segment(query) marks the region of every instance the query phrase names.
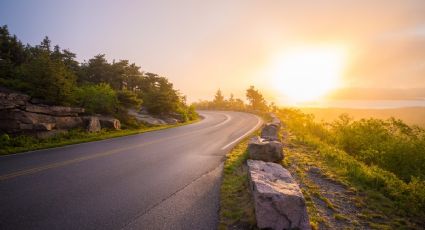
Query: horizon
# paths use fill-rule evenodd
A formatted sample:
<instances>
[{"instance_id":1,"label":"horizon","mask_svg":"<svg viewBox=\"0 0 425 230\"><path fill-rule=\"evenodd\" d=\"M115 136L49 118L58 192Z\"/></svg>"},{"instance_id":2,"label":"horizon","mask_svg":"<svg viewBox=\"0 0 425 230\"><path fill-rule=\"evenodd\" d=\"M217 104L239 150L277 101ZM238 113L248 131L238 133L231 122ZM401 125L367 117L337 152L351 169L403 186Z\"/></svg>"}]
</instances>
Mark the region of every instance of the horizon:
<instances>
[{"instance_id":1,"label":"horizon","mask_svg":"<svg viewBox=\"0 0 425 230\"><path fill-rule=\"evenodd\" d=\"M230 2L199 3L188 1L179 4L165 1L155 2L130 2L121 3L92 1L88 3L83 1L71 2L41 1L12 1L3 3L0 12L0 23L8 26L11 33L16 35L25 44L37 45L47 35L52 43L77 54L77 59L81 62L101 53L105 53L108 60L126 59L139 65L142 70L165 76L192 102L204 99L210 99L219 88L227 98L231 93L245 101L245 89L253 84L263 92L266 99L280 105L324 104L335 101L397 101L396 104L405 101L425 101L425 62L425 14L425 1L377 1L372 3L364 1L354 3L325 1L318 3L290 3ZM310 68L310 72L299 73ZM310 15L306 19L300 15ZM309 88L305 82L311 82ZM332 68L323 69L324 65Z\"/></svg>"}]
</instances>

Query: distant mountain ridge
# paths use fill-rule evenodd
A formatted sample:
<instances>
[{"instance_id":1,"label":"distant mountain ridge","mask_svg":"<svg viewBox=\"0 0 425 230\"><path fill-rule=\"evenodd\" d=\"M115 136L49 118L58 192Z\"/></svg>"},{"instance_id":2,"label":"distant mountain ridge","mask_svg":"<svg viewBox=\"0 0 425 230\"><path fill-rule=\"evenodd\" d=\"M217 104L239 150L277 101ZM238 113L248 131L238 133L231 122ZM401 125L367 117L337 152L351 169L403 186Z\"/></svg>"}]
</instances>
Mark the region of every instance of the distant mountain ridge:
<instances>
[{"instance_id":1,"label":"distant mountain ridge","mask_svg":"<svg viewBox=\"0 0 425 230\"><path fill-rule=\"evenodd\" d=\"M425 107L407 107L405 108L383 109L360 109L338 108L300 108L301 111L315 115L316 120L321 121L329 122L337 119L340 114L346 113L355 119L370 118L370 117L382 119L386 119L392 117L403 120L406 123L410 125L417 125L425 127Z\"/></svg>"}]
</instances>

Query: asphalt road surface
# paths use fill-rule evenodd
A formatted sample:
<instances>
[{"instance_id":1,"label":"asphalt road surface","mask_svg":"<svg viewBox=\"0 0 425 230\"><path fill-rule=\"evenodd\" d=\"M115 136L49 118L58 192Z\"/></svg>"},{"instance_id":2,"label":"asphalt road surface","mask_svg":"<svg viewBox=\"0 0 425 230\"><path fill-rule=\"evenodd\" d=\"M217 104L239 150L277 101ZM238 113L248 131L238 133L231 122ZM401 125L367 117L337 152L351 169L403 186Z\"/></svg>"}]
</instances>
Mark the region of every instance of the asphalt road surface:
<instances>
[{"instance_id":1,"label":"asphalt road surface","mask_svg":"<svg viewBox=\"0 0 425 230\"><path fill-rule=\"evenodd\" d=\"M217 229L219 203L219 191L224 155L239 141L261 125L261 119L251 114L235 112L213 111L200 111L205 118L201 121L190 125L136 135L51 149L30 152L0 157L0 230L13 229Z\"/></svg>"}]
</instances>

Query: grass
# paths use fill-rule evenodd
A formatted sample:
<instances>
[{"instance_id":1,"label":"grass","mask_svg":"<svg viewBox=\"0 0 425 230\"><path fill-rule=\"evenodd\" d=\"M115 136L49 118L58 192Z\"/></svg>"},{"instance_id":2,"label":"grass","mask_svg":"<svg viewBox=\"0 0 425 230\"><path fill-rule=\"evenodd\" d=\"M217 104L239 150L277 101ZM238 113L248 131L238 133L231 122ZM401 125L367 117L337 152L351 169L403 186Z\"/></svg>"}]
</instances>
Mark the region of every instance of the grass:
<instances>
[{"instance_id":1,"label":"grass","mask_svg":"<svg viewBox=\"0 0 425 230\"><path fill-rule=\"evenodd\" d=\"M248 140L250 138L247 138L237 145L227 154L224 166L222 183L220 193L219 229L256 229L256 222L253 202L249 188L249 183L247 169L245 162L248 156L247 150Z\"/></svg>"},{"instance_id":2,"label":"grass","mask_svg":"<svg viewBox=\"0 0 425 230\"><path fill-rule=\"evenodd\" d=\"M199 119L191 121L177 124L173 125L165 125L148 127L144 127L136 129L109 130L103 129L99 132L95 133L89 133L82 130L71 130L66 133L57 135L53 137L44 139L38 139L33 137L27 136L22 136L7 138L9 137L2 136L0 145L0 155L5 155L29 151L58 147L68 145L102 140L106 139L119 137L138 134L181 126L197 122Z\"/></svg>"},{"instance_id":3,"label":"grass","mask_svg":"<svg viewBox=\"0 0 425 230\"><path fill-rule=\"evenodd\" d=\"M321 195L316 185L312 185L306 178L307 169L311 166L317 167L325 177L333 181L346 187L354 206L361 210L357 215L361 225L374 229L421 229L424 219L421 210L417 210L417 204L410 202L409 197L414 190L406 190L407 184L398 178L393 174L373 166L368 166L345 152L339 149L322 142L313 137L305 136L301 139L296 137L292 140L288 140L290 148L286 152L286 158L283 165L293 167L298 181L304 185L303 192L306 199L307 207L311 223L314 228L321 228L317 226L328 226L329 218L323 218L323 215L317 209L317 204L311 201L313 197L322 200L327 208L333 211L333 218L337 221L349 222L352 218L337 211L340 211L332 202ZM397 190L405 192L401 194L394 194L390 192ZM403 199L404 203L396 199ZM411 212L416 209L416 213ZM420 192L422 188L418 188ZM393 200L390 196L394 196Z\"/></svg>"},{"instance_id":4,"label":"grass","mask_svg":"<svg viewBox=\"0 0 425 230\"><path fill-rule=\"evenodd\" d=\"M393 173L374 165L368 165L335 145L330 144L321 140L310 133L304 133L298 136L291 132L291 126L286 124L284 136L285 158L282 163L284 167L289 169L299 184L305 197L311 225L313 229L341 228L394 229L422 229L425 224L425 219L423 205L425 201L423 181L412 180L408 183L399 178ZM254 208L249 188L247 169L244 163L247 158L247 140L244 140L229 153L225 162L223 180L221 189L220 216L219 229L256 229ZM309 169L314 167L318 168L321 180L312 179ZM328 186L332 186L334 192L329 192ZM288 124L286 120L283 117L283 123Z\"/></svg>"}]
</instances>

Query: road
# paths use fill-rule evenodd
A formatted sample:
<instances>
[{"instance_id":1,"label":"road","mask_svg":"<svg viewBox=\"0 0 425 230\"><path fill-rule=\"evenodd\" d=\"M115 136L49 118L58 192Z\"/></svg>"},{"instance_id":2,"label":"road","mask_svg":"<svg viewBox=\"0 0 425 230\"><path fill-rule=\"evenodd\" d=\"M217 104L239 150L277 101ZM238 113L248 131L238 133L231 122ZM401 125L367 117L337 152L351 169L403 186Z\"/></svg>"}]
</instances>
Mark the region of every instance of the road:
<instances>
[{"instance_id":1,"label":"road","mask_svg":"<svg viewBox=\"0 0 425 230\"><path fill-rule=\"evenodd\" d=\"M235 112L213 111L199 111L205 118L195 124L130 136L5 156L0 157L0 229L178 229L216 229L217 225L219 204L219 189L224 156L237 142L260 126L262 122L260 118L251 114Z\"/></svg>"}]
</instances>

